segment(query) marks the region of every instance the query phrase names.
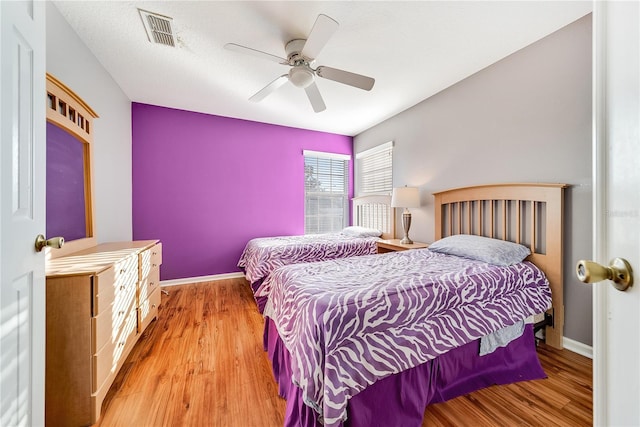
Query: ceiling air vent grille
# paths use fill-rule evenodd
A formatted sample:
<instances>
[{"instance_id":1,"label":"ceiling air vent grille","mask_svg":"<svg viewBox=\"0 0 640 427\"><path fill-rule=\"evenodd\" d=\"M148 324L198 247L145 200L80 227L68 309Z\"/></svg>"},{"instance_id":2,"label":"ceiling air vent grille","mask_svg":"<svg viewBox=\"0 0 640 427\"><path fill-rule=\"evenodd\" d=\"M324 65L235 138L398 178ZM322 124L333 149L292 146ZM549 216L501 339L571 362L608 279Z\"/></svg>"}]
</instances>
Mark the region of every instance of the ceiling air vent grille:
<instances>
[{"instance_id":1,"label":"ceiling air vent grille","mask_svg":"<svg viewBox=\"0 0 640 427\"><path fill-rule=\"evenodd\" d=\"M175 42L171 26L172 18L140 9L138 9L149 40L148 41L169 46L175 47Z\"/></svg>"}]
</instances>

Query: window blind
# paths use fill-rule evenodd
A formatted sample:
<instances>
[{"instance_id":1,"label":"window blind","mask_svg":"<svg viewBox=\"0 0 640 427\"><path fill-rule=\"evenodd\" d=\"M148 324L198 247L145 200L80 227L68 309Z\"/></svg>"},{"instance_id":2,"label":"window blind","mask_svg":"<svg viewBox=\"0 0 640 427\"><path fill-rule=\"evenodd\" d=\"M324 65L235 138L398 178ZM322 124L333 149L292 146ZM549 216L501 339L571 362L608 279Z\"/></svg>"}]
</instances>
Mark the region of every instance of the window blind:
<instances>
[{"instance_id":1,"label":"window blind","mask_svg":"<svg viewBox=\"0 0 640 427\"><path fill-rule=\"evenodd\" d=\"M348 224L348 183L349 173L348 164L350 156L304 151L305 180L305 234L313 234L339 231Z\"/></svg>"},{"instance_id":2,"label":"window blind","mask_svg":"<svg viewBox=\"0 0 640 427\"><path fill-rule=\"evenodd\" d=\"M356 164L356 175L358 178L358 194L362 195L375 194L390 193L393 187L392 178L392 155L393 143L389 142L380 145L369 150L356 154L357 163Z\"/></svg>"}]
</instances>

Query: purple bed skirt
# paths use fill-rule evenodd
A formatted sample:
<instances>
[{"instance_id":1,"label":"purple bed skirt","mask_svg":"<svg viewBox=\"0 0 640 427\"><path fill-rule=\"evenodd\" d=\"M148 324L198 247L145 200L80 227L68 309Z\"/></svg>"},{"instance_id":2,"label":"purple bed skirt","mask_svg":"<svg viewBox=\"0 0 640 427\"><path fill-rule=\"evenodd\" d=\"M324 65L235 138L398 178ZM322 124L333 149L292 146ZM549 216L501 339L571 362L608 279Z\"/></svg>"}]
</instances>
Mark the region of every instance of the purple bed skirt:
<instances>
[{"instance_id":1,"label":"purple bed skirt","mask_svg":"<svg viewBox=\"0 0 640 427\"><path fill-rule=\"evenodd\" d=\"M260 279L250 284L256 304L261 315L264 311L265 306L267 302L268 298L264 296L256 296L256 292L262 283L263 283L264 279Z\"/></svg>"},{"instance_id":2,"label":"purple bed skirt","mask_svg":"<svg viewBox=\"0 0 640 427\"><path fill-rule=\"evenodd\" d=\"M381 379L351 398L349 402L347 419L342 425L352 427L395 426L421 426L427 404L445 401L496 384L507 384L520 381L546 378L537 356L532 325L527 325L522 336L503 348L499 348L489 355L479 357L479 341L474 341L446 353L435 359L403 372ZM286 399L285 427L312 426L321 426L316 411L304 404L301 390L292 384L289 352L281 341L274 323L270 318L265 318L264 346L271 361L273 372L279 388L279 395Z\"/></svg>"}]
</instances>

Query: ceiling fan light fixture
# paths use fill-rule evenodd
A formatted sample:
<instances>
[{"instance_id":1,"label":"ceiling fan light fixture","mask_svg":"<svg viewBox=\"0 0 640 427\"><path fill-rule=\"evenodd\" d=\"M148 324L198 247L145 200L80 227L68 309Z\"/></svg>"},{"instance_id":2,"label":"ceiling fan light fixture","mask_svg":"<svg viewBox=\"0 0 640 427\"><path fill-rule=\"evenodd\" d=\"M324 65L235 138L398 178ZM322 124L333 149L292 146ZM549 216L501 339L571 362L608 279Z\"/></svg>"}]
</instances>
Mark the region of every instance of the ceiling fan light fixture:
<instances>
[{"instance_id":1,"label":"ceiling fan light fixture","mask_svg":"<svg viewBox=\"0 0 640 427\"><path fill-rule=\"evenodd\" d=\"M277 62L283 65L291 67L288 73L280 76L249 98L250 101L259 102L271 93L279 88L289 81L295 87L304 89L313 109L317 113L325 110L326 106L315 81L315 76L365 90L371 90L375 82L373 78L334 68L323 66L316 67L315 58L338 28L339 24L334 20L326 15L320 14L307 38L291 40L285 44L286 59L255 49L233 43L227 43L224 47L230 50L243 53Z\"/></svg>"},{"instance_id":2,"label":"ceiling fan light fixture","mask_svg":"<svg viewBox=\"0 0 640 427\"><path fill-rule=\"evenodd\" d=\"M314 72L307 67L303 66L297 66L292 68L289 72L289 79L294 86L301 88L305 88L309 86L314 80Z\"/></svg>"}]
</instances>

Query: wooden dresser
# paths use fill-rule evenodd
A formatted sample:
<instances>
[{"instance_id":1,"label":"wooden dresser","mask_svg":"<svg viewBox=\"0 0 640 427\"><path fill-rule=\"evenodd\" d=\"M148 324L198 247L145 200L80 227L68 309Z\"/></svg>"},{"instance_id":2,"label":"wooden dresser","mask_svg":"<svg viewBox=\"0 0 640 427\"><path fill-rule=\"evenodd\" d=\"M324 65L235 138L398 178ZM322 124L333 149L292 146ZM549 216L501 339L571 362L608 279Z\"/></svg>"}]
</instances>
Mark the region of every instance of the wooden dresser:
<instances>
[{"instance_id":1,"label":"wooden dresser","mask_svg":"<svg viewBox=\"0 0 640 427\"><path fill-rule=\"evenodd\" d=\"M94 424L100 416L102 403L119 370L136 342L144 330L157 315L160 302L159 267L162 261L162 244L157 240L105 243L46 262L46 369L45 390L46 423L50 426L82 426Z\"/></svg>"}]
</instances>

